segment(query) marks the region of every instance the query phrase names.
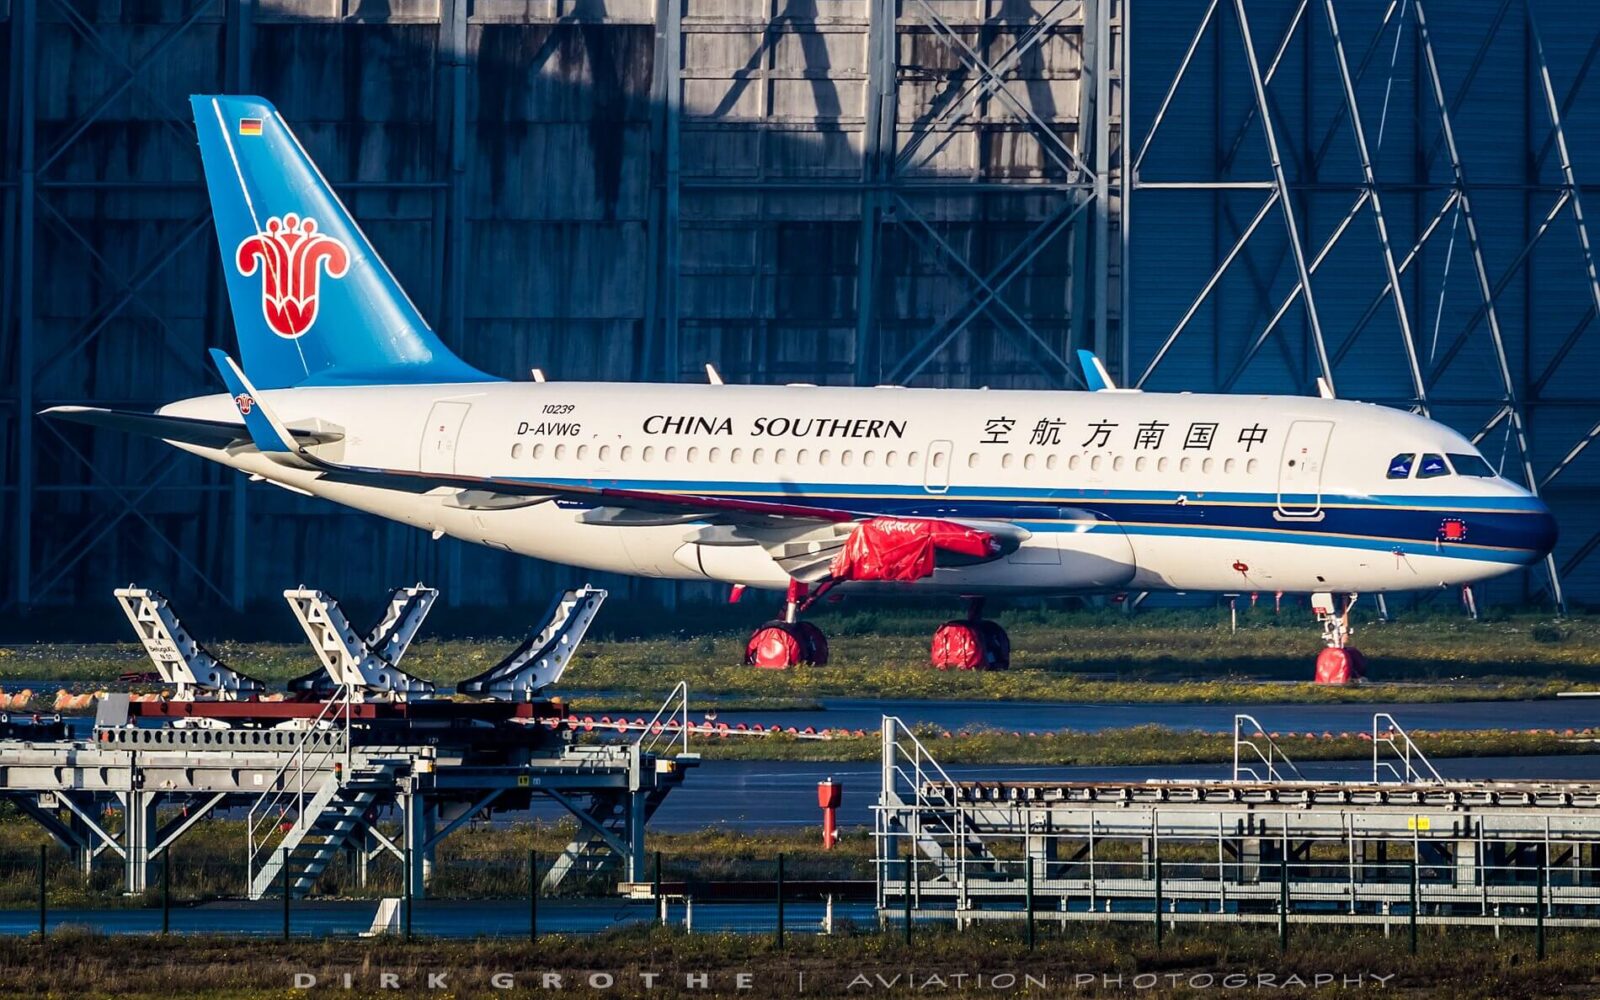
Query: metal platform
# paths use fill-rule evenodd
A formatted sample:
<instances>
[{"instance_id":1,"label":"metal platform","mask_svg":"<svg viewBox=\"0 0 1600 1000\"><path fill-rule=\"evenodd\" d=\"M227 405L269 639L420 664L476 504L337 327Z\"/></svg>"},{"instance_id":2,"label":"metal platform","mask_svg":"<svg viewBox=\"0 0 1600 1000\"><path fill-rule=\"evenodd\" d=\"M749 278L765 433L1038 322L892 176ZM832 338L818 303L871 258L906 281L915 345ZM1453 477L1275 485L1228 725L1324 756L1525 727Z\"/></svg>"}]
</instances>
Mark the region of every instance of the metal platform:
<instances>
[{"instance_id":1,"label":"metal platform","mask_svg":"<svg viewBox=\"0 0 1600 1000\"><path fill-rule=\"evenodd\" d=\"M502 697L468 701L425 697L435 686L396 668L438 592L420 585L393 591L385 615L363 639L327 594L302 587L285 593L322 666L293 684L305 699L266 700L265 686L221 664L188 634L164 598L152 591L128 587L117 594L169 690L159 699L111 695L100 701L91 740L67 739L63 725L0 728L0 799L12 802L73 853L86 874L103 855L121 860L126 892L143 892L154 865L194 826L223 809L246 815L249 860L244 889L252 900L271 894L306 895L340 852L352 852L363 880L367 861L387 851L400 860L410 894L424 895L440 841L477 816L527 808L537 796L556 802L577 818L578 833L544 878L548 890L570 877L619 867L624 882L638 881L644 873L645 823L699 759L689 752L688 689L681 683L651 721L617 727L597 741L579 743L578 726L560 702L534 697L560 676L606 592L585 587L557 598L549 622L482 679L483 690ZM385 833L391 813L398 821L398 837ZM122 813L120 825L103 821L107 810Z\"/></svg>"},{"instance_id":2,"label":"metal platform","mask_svg":"<svg viewBox=\"0 0 1600 1000\"><path fill-rule=\"evenodd\" d=\"M1132 782L954 781L898 719L883 720L882 787L876 813L878 905L883 919L1009 919L1163 921L1422 923L1600 926L1600 782L1445 782L1398 727L1377 730L1372 778L1352 782L1300 781L1280 749L1255 725L1236 727L1236 766L1233 780ZM1253 774L1250 762L1269 761L1269 774Z\"/></svg>"}]
</instances>

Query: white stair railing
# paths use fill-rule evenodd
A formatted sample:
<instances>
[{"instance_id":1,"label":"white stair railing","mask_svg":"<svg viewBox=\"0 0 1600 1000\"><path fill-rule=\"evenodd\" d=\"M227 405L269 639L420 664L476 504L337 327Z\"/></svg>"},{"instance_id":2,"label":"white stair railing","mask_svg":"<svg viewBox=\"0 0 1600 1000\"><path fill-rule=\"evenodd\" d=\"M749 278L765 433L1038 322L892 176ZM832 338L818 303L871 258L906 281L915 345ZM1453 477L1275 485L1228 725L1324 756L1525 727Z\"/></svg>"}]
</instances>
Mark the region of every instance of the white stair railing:
<instances>
[{"instance_id":1,"label":"white stair railing","mask_svg":"<svg viewBox=\"0 0 1600 1000\"><path fill-rule=\"evenodd\" d=\"M252 806L247 817L248 843L247 869L252 885L260 867L270 861L270 850L287 835L274 837L273 832L292 808L296 825L306 824L305 803L328 783L348 780L351 760L351 702L348 689L340 688L335 697L329 700L296 742L294 749L270 780L267 788ZM342 717L343 726L342 740L331 739L337 717ZM319 783L316 776L329 771L326 780Z\"/></svg>"},{"instance_id":2,"label":"white stair railing","mask_svg":"<svg viewBox=\"0 0 1600 1000\"><path fill-rule=\"evenodd\" d=\"M1373 755L1372 782L1377 785L1389 780L1404 784L1445 783L1443 779L1420 748L1389 713L1376 713L1373 717L1372 741ZM1385 759L1383 752L1387 747L1393 758Z\"/></svg>"},{"instance_id":3,"label":"white stair railing","mask_svg":"<svg viewBox=\"0 0 1600 1000\"><path fill-rule=\"evenodd\" d=\"M1248 779L1259 783L1286 780L1285 771L1295 780L1305 780L1286 753L1253 716L1241 713L1234 716L1233 759L1233 780L1237 782ZM1256 769L1260 766L1265 766L1265 775Z\"/></svg>"},{"instance_id":4,"label":"white stair railing","mask_svg":"<svg viewBox=\"0 0 1600 1000\"><path fill-rule=\"evenodd\" d=\"M688 739L690 727L687 683L680 681L650 721L644 728L635 742L642 754L660 754L671 751L683 756L689 753Z\"/></svg>"}]
</instances>

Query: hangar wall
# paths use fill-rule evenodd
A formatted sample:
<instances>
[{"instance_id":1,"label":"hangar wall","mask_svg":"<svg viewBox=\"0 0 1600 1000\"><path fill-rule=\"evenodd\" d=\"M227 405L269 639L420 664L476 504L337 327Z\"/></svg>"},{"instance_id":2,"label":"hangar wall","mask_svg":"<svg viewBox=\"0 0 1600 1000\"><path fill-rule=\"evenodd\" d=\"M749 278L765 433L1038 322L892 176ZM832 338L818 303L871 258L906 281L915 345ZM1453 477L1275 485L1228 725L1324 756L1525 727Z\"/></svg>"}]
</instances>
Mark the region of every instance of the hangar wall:
<instances>
[{"instance_id":1,"label":"hangar wall","mask_svg":"<svg viewBox=\"0 0 1600 1000\"><path fill-rule=\"evenodd\" d=\"M232 341L184 97L218 89L261 92L277 103L442 336L478 367L516 378L537 365L554 378L701 379L708 359L730 380L1073 387L1072 348L1097 348L1120 371L1160 388L1310 391L1321 340L1345 339L1386 279L1368 215L1345 218L1364 181L1338 111L1343 94L1324 4L953 0L0 0L0 44L5 46L0 298L1 599L9 608L99 603L111 582L137 578L176 595L243 605L303 581L362 596L420 576L463 605L524 603L581 574L427 536L240 480L150 443L48 424L24 415L62 401L144 406L214 388L202 348ZM1541 67L1548 64L1578 177L1598 142L1581 91L1600 38L1600 15L1578 5L1444 0L1426 5L1441 74L1469 160L1484 260L1504 304L1494 312L1538 477L1544 476L1592 423L1592 289L1571 218L1585 188L1566 185L1541 116ZM1458 216L1428 226L1455 183L1427 110L1418 4L1339 3L1337 14L1367 129L1397 259L1421 231L1433 234L1399 278L1413 342L1431 346L1427 404L1470 433L1508 401L1481 327ZM1394 312L1379 311L1333 366L1341 393L1415 405ZM1594 533L1592 456L1580 455L1558 479L1570 597L1600 593L1584 543ZM1312 274L1319 323L1311 323L1280 212L1229 253L1267 195L1281 188L1309 263L1331 232L1343 234ZM608 579L617 590L668 601L712 590ZM1269 114L1260 116L1239 27L1250 26ZM1518 271L1517 252L1564 191L1561 214ZM1240 363L1285 296L1292 301L1249 364ZM1128 114L1138 170L1123 171L1122 120ZM1263 120L1280 143L1281 182L1265 152ZM1543 31L1547 60L1531 59L1530 9ZM1506 594L1538 592L1545 577L1533 574Z\"/></svg>"}]
</instances>

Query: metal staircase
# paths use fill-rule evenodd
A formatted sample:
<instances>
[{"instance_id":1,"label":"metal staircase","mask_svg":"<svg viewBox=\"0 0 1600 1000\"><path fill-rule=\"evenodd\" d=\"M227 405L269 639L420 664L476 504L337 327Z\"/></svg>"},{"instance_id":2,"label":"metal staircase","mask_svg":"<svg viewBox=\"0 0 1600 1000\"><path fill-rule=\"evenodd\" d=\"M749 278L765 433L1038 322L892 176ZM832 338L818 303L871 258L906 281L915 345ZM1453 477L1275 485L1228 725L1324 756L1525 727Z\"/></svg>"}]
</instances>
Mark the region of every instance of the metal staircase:
<instances>
[{"instance_id":1,"label":"metal staircase","mask_svg":"<svg viewBox=\"0 0 1600 1000\"><path fill-rule=\"evenodd\" d=\"M631 793L624 789L595 791L586 807L550 791L579 821L579 831L550 868L541 884L545 891L554 891L563 880L575 873L587 877L599 874L620 861L626 862L625 878L632 881L642 877L640 848L643 838L632 834L641 832L678 782L658 780L647 792ZM632 745L571 746L565 751L570 758L590 755L613 766L618 758L631 762L629 767L656 766L658 776L662 774L663 759L669 752L680 764L698 760L698 756L689 752L688 688L681 681Z\"/></svg>"},{"instance_id":2,"label":"metal staircase","mask_svg":"<svg viewBox=\"0 0 1600 1000\"><path fill-rule=\"evenodd\" d=\"M338 842L329 849L329 855L346 840L371 802L373 780L381 774L364 774L358 783L351 771L350 692L341 688L337 698L327 702L320 713L306 725L288 756L252 806L247 818L248 846L247 866L250 898L259 899L280 879L285 862L295 860L295 853L309 836L312 848L319 848L338 834ZM327 863L323 859L302 889L298 879L290 891L302 895ZM352 808L365 794L366 800L359 811ZM352 786L351 795L345 795L345 785Z\"/></svg>"},{"instance_id":3,"label":"metal staircase","mask_svg":"<svg viewBox=\"0 0 1600 1000\"><path fill-rule=\"evenodd\" d=\"M1001 867L999 860L975 830L982 825L974 820L983 807L963 802L958 787L906 725L899 718L885 717L883 724L882 797L876 811L880 864L896 864L893 845L902 837L908 837L920 855L932 862L934 878L951 881L964 874L968 879L997 873Z\"/></svg>"},{"instance_id":4,"label":"metal staircase","mask_svg":"<svg viewBox=\"0 0 1600 1000\"><path fill-rule=\"evenodd\" d=\"M365 830L367 813L381 794L393 789L395 772L405 765L400 760L380 760L367 763L340 781L337 775L330 776L304 806L282 838L268 848L259 867L251 875L250 898L259 899L282 887L284 861L289 862L290 892L295 899L306 896L328 865L353 836Z\"/></svg>"}]
</instances>

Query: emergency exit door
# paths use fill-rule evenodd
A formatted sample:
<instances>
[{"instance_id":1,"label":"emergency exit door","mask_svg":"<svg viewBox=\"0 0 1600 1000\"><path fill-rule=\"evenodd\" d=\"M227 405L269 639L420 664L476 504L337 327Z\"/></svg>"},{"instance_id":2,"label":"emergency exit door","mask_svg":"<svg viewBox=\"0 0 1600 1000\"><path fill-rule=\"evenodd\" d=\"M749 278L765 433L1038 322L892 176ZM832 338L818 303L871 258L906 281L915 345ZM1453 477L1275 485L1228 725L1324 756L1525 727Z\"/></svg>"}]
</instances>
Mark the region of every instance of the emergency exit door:
<instances>
[{"instance_id":1,"label":"emergency exit door","mask_svg":"<svg viewBox=\"0 0 1600 1000\"><path fill-rule=\"evenodd\" d=\"M1321 517L1321 480L1329 441L1334 424L1330 421L1303 421L1291 422L1280 458L1277 515L1281 517L1304 518Z\"/></svg>"},{"instance_id":2,"label":"emergency exit door","mask_svg":"<svg viewBox=\"0 0 1600 1000\"><path fill-rule=\"evenodd\" d=\"M456 469L456 455L459 437L464 420L470 408L470 403L455 401L436 402L431 410L423 432L420 451L419 468L421 472L442 473L454 473Z\"/></svg>"}]
</instances>

